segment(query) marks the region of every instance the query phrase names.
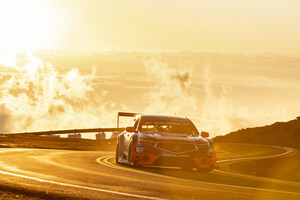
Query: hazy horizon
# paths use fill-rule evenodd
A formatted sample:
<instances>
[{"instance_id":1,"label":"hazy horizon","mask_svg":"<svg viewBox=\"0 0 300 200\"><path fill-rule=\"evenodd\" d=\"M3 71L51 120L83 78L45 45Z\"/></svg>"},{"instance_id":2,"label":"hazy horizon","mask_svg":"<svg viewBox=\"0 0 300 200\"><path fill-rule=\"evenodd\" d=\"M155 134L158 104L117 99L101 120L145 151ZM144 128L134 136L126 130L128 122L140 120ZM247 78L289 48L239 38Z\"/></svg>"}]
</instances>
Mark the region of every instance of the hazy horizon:
<instances>
[{"instance_id":1,"label":"hazy horizon","mask_svg":"<svg viewBox=\"0 0 300 200\"><path fill-rule=\"evenodd\" d=\"M0 104L1 132L8 132L49 130L69 128L116 127L117 111L140 112L147 114L166 114L190 117L200 130L210 131L213 136L224 134L243 128L266 125L278 121L287 121L299 116L300 112L298 105L300 82L298 78L299 69L297 65L300 57L282 56L263 54L253 56L230 54L185 52L177 53L161 53L127 52L63 51L50 50L13 54L0 57L0 80L1 93ZM129 125L124 120L122 126Z\"/></svg>"},{"instance_id":2,"label":"hazy horizon","mask_svg":"<svg viewBox=\"0 0 300 200\"><path fill-rule=\"evenodd\" d=\"M10 132L98 127L115 127L117 111L140 112L151 114L175 114L190 117L200 130L210 131L213 136L244 128L269 124L278 121L287 121L299 116L300 78L300 0L276 0L269 2L254 0L236 1L232 0L224 1L217 0L209 1L190 0L186 1L144 1L132 0L126 1L79 0L75 1L61 0L18 0L0 1L0 132Z\"/></svg>"}]
</instances>

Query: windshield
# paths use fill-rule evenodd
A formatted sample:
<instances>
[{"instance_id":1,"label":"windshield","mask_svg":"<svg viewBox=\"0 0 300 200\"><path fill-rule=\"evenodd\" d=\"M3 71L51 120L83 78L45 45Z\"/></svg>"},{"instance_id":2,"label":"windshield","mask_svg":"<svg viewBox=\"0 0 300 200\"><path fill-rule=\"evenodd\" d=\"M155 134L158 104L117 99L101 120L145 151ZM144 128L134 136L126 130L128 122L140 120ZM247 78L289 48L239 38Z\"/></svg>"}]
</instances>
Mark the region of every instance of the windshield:
<instances>
[{"instance_id":1,"label":"windshield","mask_svg":"<svg viewBox=\"0 0 300 200\"><path fill-rule=\"evenodd\" d=\"M139 128L139 130L143 132L154 133L164 133L183 134L194 135L198 135L198 131L197 130L192 123L188 120L179 120L161 119L142 119Z\"/></svg>"}]
</instances>

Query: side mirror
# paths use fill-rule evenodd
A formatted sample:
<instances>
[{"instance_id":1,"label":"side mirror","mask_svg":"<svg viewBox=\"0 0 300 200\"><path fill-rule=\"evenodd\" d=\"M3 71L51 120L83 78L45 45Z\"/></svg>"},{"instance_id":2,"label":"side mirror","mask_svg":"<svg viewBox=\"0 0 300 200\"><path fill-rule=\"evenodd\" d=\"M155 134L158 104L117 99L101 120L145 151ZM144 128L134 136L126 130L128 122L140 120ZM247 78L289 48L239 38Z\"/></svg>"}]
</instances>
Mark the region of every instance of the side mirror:
<instances>
[{"instance_id":1,"label":"side mirror","mask_svg":"<svg viewBox=\"0 0 300 200\"><path fill-rule=\"evenodd\" d=\"M201 134L202 137L209 137L209 133L208 132L202 131Z\"/></svg>"},{"instance_id":2,"label":"side mirror","mask_svg":"<svg viewBox=\"0 0 300 200\"><path fill-rule=\"evenodd\" d=\"M135 128L133 127L126 127L126 132L135 132Z\"/></svg>"}]
</instances>

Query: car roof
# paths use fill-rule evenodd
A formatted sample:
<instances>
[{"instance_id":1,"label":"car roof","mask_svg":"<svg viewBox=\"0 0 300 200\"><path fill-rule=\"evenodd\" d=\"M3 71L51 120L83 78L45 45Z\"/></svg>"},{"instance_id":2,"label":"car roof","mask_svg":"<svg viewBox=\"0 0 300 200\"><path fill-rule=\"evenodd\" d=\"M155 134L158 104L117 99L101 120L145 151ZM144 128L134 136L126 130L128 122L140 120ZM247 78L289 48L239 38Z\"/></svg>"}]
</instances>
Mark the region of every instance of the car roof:
<instances>
[{"instance_id":1,"label":"car roof","mask_svg":"<svg viewBox=\"0 0 300 200\"><path fill-rule=\"evenodd\" d=\"M142 119L143 118L150 118L148 119L152 118L153 120L153 118L160 119L158 118L164 119L177 120L175 119L180 120L187 120L187 118L185 117L176 116L166 115L140 115Z\"/></svg>"}]
</instances>

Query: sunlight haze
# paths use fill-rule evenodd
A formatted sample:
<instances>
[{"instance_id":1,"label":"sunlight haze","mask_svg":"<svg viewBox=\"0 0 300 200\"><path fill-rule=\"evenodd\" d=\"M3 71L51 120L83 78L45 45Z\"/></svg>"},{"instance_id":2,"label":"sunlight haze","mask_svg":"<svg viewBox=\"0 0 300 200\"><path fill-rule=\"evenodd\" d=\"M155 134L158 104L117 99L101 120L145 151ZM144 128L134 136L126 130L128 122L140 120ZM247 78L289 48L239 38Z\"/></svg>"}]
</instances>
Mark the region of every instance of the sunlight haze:
<instances>
[{"instance_id":1,"label":"sunlight haze","mask_svg":"<svg viewBox=\"0 0 300 200\"><path fill-rule=\"evenodd\" d=\"M175 114L190 117L201 130L209 130L213 136L248 127L260 126L280 121L287 121L299 116L300 80L299 54L300 50L300 1L288 0L260 1L256 0L200 1L193 0L185 1L157 1L140 1L136 0L124 1L77 0L73 1L61 0L19 0L6 1L0 0L0 122L0 132L72 128L105 127L114 127L116 123L116 115L117 111L138 112L149 114Z\"/></svg>"},{"instance_id":2,"label":"sunlight haze","mask_svg":"<svg viewBox=\"0 0 300 200\"><path fill-rule=\"evenodd\" d=\"M140 1L136 0L124 1L107 1L91 0L83 1L79 0L73 1L60 0L46 1L29 0L25 1L8 1L0 0L1 18L0 48L20 48L67 49L141 51L179 51L186 50L231 53L259 53L266 52L273 53L296 54L300 51L300 18L299 14L300 2L296 0L286 0L263 1L253 0L237 1L233 0L223 1L219 0L207 1L190 0L186 1Z\"/></svg>"},{"instance_id":3,"label":"sunlight haze","mask_svg":"<svg viewBox=\"0 0 300 200\"><path fill-rule=\"evenodd\" d=\"M300 200L300 0L0 0L0 200L65 199L116 199L166 199L267 200Z\"/></svg>"}]
</instances>

